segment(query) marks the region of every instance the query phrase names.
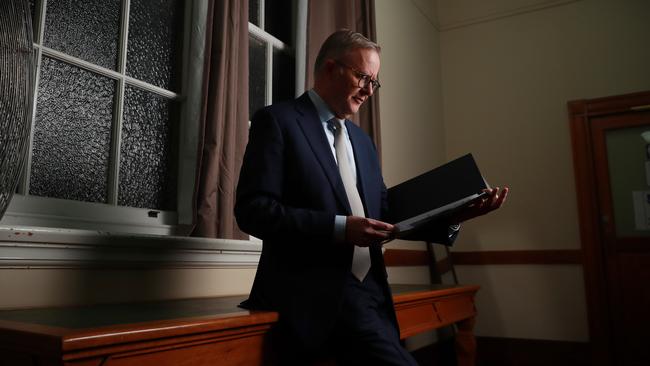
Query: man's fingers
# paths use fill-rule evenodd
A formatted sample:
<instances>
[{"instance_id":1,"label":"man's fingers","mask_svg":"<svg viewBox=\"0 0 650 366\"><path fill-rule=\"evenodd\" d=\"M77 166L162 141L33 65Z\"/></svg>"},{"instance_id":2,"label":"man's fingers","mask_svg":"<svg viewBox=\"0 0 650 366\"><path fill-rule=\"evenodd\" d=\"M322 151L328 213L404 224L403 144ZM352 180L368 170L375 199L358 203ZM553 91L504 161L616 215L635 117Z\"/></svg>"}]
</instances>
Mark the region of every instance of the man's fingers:
<instances>
[{"instance_id":1,"label":"man's fingers","mask_svg":"<svg viewBox=\"0 0 650 366\"><path fill-rule=\"evenodd\" d=\"M348 216L346 227L346 240L350 243L360 246L368 246L377 243L379 243L384 240L390 238L394 229L393 225L381 221L368 218L352 216Z\"/></svg>"},{"instance_id":2,"label":"man's fingers","mask_svg":"<svg viewBox=\"0 0 650 366\"><path fill-rule=\"evenodd\" d=\"M499 197L499 200L501 204L505 201L509 191L509 189L508 187L504 187Z\"/></svg>"},{"instance_id":3,"label":"man's fingers","mask_svg":"<svg viewBox=\"0 0 650 366\"><path fill-rule=\"evenodd\" d=\"M372 219L368 219L368 221L371 227L377 230L388 231L392 231L395 227L391 224L377 220Z\"/></svg>"}]
</instances>

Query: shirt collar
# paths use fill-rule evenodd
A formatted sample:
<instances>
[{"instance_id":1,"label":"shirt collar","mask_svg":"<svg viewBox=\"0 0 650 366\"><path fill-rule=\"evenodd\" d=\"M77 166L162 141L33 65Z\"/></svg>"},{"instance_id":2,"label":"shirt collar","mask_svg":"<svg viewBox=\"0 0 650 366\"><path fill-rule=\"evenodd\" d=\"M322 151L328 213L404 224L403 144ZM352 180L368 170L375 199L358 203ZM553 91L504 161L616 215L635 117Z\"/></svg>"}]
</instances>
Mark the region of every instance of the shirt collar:
<instances>
[{"instance_id":1,"label":"shirt collar","mask_svg":"<svg viewBox=\"0 0 650 366\"><path fill-rule=\"evenodd\" d=\"M316 109L320 120L323 124L336 117L330 109L322 98L316 93L314 89L308 90L308 94Z\"/></svg>"}]
</instances>

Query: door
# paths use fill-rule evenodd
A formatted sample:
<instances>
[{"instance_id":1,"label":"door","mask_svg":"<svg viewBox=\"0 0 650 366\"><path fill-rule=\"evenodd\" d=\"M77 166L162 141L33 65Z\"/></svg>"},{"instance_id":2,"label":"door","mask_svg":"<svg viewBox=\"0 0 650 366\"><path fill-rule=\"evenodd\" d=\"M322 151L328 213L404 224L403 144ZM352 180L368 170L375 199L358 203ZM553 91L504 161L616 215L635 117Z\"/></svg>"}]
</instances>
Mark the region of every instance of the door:
<instances>
[{"instance_id":1,"label":"door","mask_svg":"<svg viewBox=\"0 0 650 366\"><path fill-rule=\"evenodd\" d=\"M576 126L572 126L574 141L574 159L577 147L581 150L582 159L576 159L576 178L579 201L583 251L585 255L585 276L589 301L589 309L592 344L598 364L624 366L650 365L650 94L643 93L626 96L607 98L591 101L592 108L584 108L582 116L574 117L573 122L579 124L581 136L576 136ZM596 104L602 108L593 108Z\"/></svg>"},{"instance_id":2,"label":"door","mask_svg":"<svg viewBox=\"0 0 650 366\"><path fill-rule=\"evenodd\" d=\"M614 360L619 360L621 366L650 365L650 194L650 111L607 116L593 119L592 126L592 145L597 179L596 183L601 223L601 233L612 327Z\"/></svg>"}]
</instances>

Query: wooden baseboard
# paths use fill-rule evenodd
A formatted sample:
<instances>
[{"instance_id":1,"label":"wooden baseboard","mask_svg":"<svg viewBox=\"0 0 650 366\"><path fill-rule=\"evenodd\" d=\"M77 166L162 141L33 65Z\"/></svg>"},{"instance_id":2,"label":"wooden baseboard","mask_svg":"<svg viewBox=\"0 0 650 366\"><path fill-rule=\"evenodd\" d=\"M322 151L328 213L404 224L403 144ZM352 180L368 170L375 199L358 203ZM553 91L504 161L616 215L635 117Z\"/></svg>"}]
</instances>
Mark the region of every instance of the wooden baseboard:
<instances>
[{"instance_id":1,"label":"wooden baseboard","mask_svg":"<svg viewBox=\"0 0 650 366\"><path fill-rule=\"evenodd\" d=\"M420 366L430 365L441 366L456 366L457 362L455 352L454 344L452 339L441 340L435 343L416 350L411 353Z\"/></svg>"},{"instance_id":2,"label":"wooden baseboard","mask_svg":"<svg viewBox=\"0 0 650 366\"><path fill-rule=\"evenodd\" d=\"M477 337L477 366L586 366L590 364L589 343L579 342L541 340L492 337ZM411 353L421 366L456 366L453 340L445 340L417 350Z\"/></svg>"},{"instance_id":3,"label":"wooden baseboard","mask_svg":"<svg viewBox=\"0 0 650 366\"><path fill-rule=\"evenodd\" d=\"M589 344L585 342L579 342L544 340L488 337L477 337L477 350L478 366L547 366L551 365L556 366L586 366L591 364L590 359Z\"/></svg>"}]
</instances>

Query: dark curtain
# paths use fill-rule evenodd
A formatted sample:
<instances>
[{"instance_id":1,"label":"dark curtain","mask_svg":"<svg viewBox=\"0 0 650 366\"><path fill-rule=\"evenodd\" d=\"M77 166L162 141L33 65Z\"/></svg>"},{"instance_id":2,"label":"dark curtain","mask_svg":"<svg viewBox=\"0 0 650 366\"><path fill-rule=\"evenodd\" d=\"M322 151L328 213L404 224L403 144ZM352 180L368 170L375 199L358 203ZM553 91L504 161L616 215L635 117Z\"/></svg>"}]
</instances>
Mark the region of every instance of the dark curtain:
<instances>
[{"instance_id":1,"label":"dark curtain","mask_svg":"<svg viewBox=\"0 0 650 366\"><path fill-rule=\"evenodd\" d=\"M375 4L373 0L309 0L307 27L307 63L306 88L310 89L313 85L313 66L321 45L328 36L335 31L344 28L359 32L371 40L376 42ZM381 157L380 143L379 92L373 95L361 108L358 114L352 120L368 133L377 147L379 155Z\"/></svg>"},{"instance_id":2,"label":"dark curtain","mask_svg":"<svg viewBox=\"0 0 650 366\"><path fill-rule=\"evenodd\" d=\"M196 224L192 236L244 239L248 237L237 228L234 216L235 191L248 134L248 1L234 0L222 0L210 1L207 16L203 95L203 105L201 117L202 127L202 136L200 140L195 199Z\"/></svg>"}]
</instances>

